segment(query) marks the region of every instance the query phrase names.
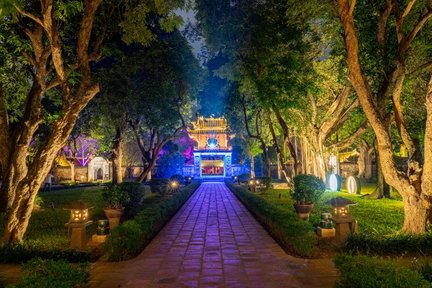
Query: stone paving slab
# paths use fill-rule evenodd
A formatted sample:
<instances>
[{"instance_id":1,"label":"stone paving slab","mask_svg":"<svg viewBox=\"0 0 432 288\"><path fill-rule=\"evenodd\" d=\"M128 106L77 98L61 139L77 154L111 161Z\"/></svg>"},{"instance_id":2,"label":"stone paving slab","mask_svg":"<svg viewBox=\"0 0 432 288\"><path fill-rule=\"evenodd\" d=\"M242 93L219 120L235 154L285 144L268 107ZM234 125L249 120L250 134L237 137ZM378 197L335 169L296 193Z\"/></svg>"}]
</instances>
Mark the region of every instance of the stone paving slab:
<instances>
[{"instance_id":1,"label":"stone paving slab","mask_svg":"<svg viewBox=\"0 0 432 288\"><path fill-rule=\"evenodd\" d=\"M187 202L138 257L128 261L115 263L106 263L98 262L93 265L91 271L91 287L118 287L234 287L333 287L337 273L330 259L312 260L294 258L286 254L228 189L224 183L207 182L202 184Z\"/></svg>"}]
</instances>

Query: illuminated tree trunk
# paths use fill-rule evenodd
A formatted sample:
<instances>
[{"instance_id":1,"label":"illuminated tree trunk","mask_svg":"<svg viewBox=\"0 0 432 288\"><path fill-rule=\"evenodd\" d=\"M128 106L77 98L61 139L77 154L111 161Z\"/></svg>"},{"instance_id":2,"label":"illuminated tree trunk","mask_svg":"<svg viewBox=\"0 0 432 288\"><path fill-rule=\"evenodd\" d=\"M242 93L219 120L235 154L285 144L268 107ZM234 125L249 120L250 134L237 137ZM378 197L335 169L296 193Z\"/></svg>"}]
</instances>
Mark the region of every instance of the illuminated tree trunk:
<instances>
[{"instance_id":1,"label":"illuminated tree trunk","mask_svg":"<svg viewBox=\"0 0 432 288\"><path fill-rule=\"evenodd\" d=\"M250 169L251 178L255 178L255 163L254 156L251 152L250 155L250 161L251 171Z\"/></svg>"},{"instance_id":2,"label":"illuminated tree trunk","mask_svg":"<svg viewBox=\"0 0 432 288\"><path fill-rule=\"evenodd\" d=\"M281 147L280 147L278 139L274 129L273 124L270 113L266 112L265 114L269 127L273 140L275 148L276 148L278 164L278 169L279 171L279 167L285 178L287 182L287 183L291 183L292 181L290 177L288 167L284 162L282 151ZM297 165L295 164L294 166L296 170L297 169ZM295 161L297 161L297 157L295 157ZM293 170L293 174L295 175L295 173Z\"/></svg>"},{"instance_id":3,"label":"illuminated tree trunk","mask_svg":"<svg viewBox=\"0 0 432 288\"><path fill-rule=\"evenodd\" d=\"M359 156L357 164L358 164L358 171L359 169L358 176L360 178L368 179L372 178L372 153L373 149L371 149L367 143L363 140L361 140L359 146Z\"/></svg>"},{"instance_id":4,"label":"illuminated tree trunk","mask_svg":"<svg viewBox=\"0 0 432 288\"><path fill-rule=\"evenodd\" d=\"M386 182L397 189L403 198L405 215L402 231L417 234L425 232L431 215L432 183L432 76L430 80L425 98L426 114L426 123L424 145L424 165L414 157L419 154L411 143L414 143L406 130L404 120L400 112L400 97L404 72L405 57L409 47L418 32L432 15L432 11L428 10L418 21L411 32L406 36L402 26L404 18L409 14L409 10L405 13L397 13L395 17L403 17L396 21L398 41L398 55L397 64L390 75L391 79L385 78L382 82L387 85L381 94L374 95L359 59L359 48L357 34L355 28L353 14L356 2L347 0L338 0L339 13L344 32L344 37L347 54L347 61L349 69L349 79L357 93L358 98L365 114L376 136L378 154L380 166ZM383 104L390 97L387 91L392 91L393 108L401 139L410 151L410 161L406 172L399 171L394 159L393 147L390 134L387 128L388 119L384 117L379 108L376 104L376 100ZM394 1L387 1L390 10L399 8ZM386 20L383 25L387 25Z\"/></svg>"},{"instance_id":5,"label":"illuminated tree trunk","mask_svg":"<svg viewBox=\"0 0 432 288\"><path fill-rule=\"evenodd\" d=\"M75 182L75 163L73 162L68 162L70 167L70 178L71 182Z\"/></svg>"},{"instance_id":6,"label":"illuminated tree trunk","mask_svg":"<svg viewBox=\"0 0 432 288\"><path fill-rule=\"evenodd\" d=\"M101 2L100 0L86 1L80 27L78 32L76 68L81 77L77 86L71 87L66 75L60 37L61 28L59 22L53 21L54 15L53 6L50 1L41 1L43 9L40 14L35 15L19 10L20 17L30 17L33 21L31 25L26 26L27 22L21 22L31 42L33 54L29 52L27 56L33 67L34 77L31 90L27 93L23 116L13 129L9 126L7 114L0 113L0 162L6 172L4 181L2 185L2 193L6 193L8 197L6 212L7 220L2 239L2 243L16 244L23 240L33 208L34 200L44 179L46 178L59 151L66 143L75 123L79 113L99 91L99 85L91 83L90 61L94 61L89 56L89 43L93 25L94 16ZM59 86L62 91L63 103L59 116L52 122L50 132L36 152L32 162L28 163L28 158L30 143L42 120L42 98L49 89ZM0 94L0 112L5 111L5 98ZM53 69L54 77L48 77ZM47 82L50 78L54 78L53 82Z\"/></svg>"},{"instance_id":7,"label":"illuminated tree trunk","mask_svg":"<svg viewBox=\"0 0 432 288\"><path fill-rule=\"evenodd\" d=\"M123 171L122 167L123 157L124 132L126 127L126 115L123 115L121 122L116 129L116 133L115 137L113 141L112 166L112 184L119 184L123 182Z\"/></svg>"}]
</instances>

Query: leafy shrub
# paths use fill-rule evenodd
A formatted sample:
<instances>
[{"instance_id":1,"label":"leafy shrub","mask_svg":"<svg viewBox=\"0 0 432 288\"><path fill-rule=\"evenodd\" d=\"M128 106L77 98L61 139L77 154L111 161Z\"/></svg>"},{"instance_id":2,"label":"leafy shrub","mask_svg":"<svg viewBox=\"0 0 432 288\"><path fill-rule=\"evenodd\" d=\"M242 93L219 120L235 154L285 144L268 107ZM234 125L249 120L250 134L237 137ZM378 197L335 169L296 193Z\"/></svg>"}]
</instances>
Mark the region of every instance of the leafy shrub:
<instances>
[{"instance_id":1,"label":"leafy shrub","mask_svg":"<svg viewBox=\"0 0 432 288\"><path fill-rule=\"evenodd\" d=\"M43 260L39 258L31 260L23 265L23 275L19 283L14 287L20 287L37 288L41 287L50 288L88 287L90 279L89 266L88 262L77 265L72 265L63 260L58 261L50 260Z\"/></svg>"},{"instance_id":2,"label":"leafy shrub","mask_svg":"<svg viewBox=\"0 0 432 288\"><path fill-rule=\"evenodd\" d=\"M310 204L316 202L321 196L325 190L325 186L322 180L312 175L303 174L298 176L294 177L294 191L292 192L292 196L293 200L300 204Z\"/></svg>"},{"instance_id":3,"label":"leafy shrub","mask_svg":"<svg viewBox=\"0 0 432 288\"><path fill-rule=\"evenodd\" d=\"M31 259L38 257L37 258L58 260L63 259L67 261L74 262L83 262L94 261L100 256L92 251L80 251L72 249L64 249L45 247L40 247L28 244L24 242L23 244L13 245L4 245L0 246L0 263L22 263Z\"/></svg>"},{"instance_id":4,"label":"leafy shrub","mask_svg":"<svg viewBox=\"0 0 432 288\"><path fill-rule=\"evenodd\" d=\"M132 258L137 255L142 251L144 242L142 241L143 233L139 223L135 220L129 220L124 222L112 231L110 236L105 247L106 251L110 251L110 259L120 259L118 260L128 259Z\"/></svg>"},{"instance_id":5,"label":"leafy shrub","mask_svg":"<svg viewBox=\"0 0 432 288\"><path fill-rule=\"evenodd\" d=\"M251 176L250 174L245 173L243 174L238 175L238 180L241 182L246 182L246 183L250 180Z\"/></svg>"},{"instance_id":6,"label":"leafy shrub","mask_svg":"<svg viewBox=\"0 0 432 288\"><path fill-rule=\"evenodd\" d=\"M192 184L183 188L177 193L173 194L169 197L161 198L147 205L143 205L141 210L133 220L126 221L113 230L111 235L105 243L103 252L107 253L109 260L114 261L121 261L133 258L141 252L144 248L171 218L177 211L187 200L199 186L199 182L193 182Z\"/></svg>"},{"instance_id":7,"label":"leafy shrub","mask_svg":"<svg viewBox=\"0 0 432 288\"><path fill-rule=\"evenodd\" d=\"M432 253L432 234L429 233L421 235L403 234L397 234L390 236L382 236L360 233L358 234L354 234L349 236L346 241L344 247L344 252L355 252L373 254L390 254L399 255L409 253Z\"/></svg>"},{"instance_id":8,"label":"leafy shrub","mask_svg":"<svg viewBox=\"0 0 432 288\"><path fill-rule=\"evenodd\" d=\"M150 188L152 193L157 193L163 195L168 192L169 186L169 179L165 178L152 178L150 182Z\"/></svg>"},{"instance_id":9,"label":"leafy shrub","mask_svg":"<svg viewBox=\"0 0 432 288\"><path fill-rule=\"evenodd\" d=\"M172 175L170 178L170 180L175 180L179 182L177 183L183 184L185 180L184 176L179 174L174 174L176 175Z\"/></svg>"},{"instance_id":10,"label":"leafy shrub","mask_svg":"<svg viewBox=\"0 0 432 288\"><path fill-rule=\"evenodd\" d=\"M176 174L181 173L183 167L185 163L186 159L184 155L178 151L171 151L174 153L166 153L160 157L159 158L157 162L157 163L159 167L158 172L158 177L163 177L168 178Z\"/></svg>"},{"instance_id":11,"label":"leafy shrub","mask_svg":"<svg viewBox=\"0 0 432 288\"><path fill-rule=\"evenodd\" d=\"M432 264L431 264L429 259L428 258L420 259L414 258L412 262L413 269L422 275L423 278L430 282L432 282Z\"/></svg>"},{"instance_id":12,"label":"leafy shrub","mask_svg":"<svg viewBox=\"0 0 432 288\"><path fill-rule=\"evenodd\" d=\"M341 274L340 278L336 283L335 287L342 288L348 287L353 288L368 288L372 287L376 288L385 287L399 288L406 287L430 287L430 283L423 278L422 275L417 272L402 265L394 260L386 260L374 257L369 257L362 255L354 256L343 254L335 257L334 261Z\"/></svg>"},{"instance_id":13,"label":"leafy shrub","mask_svg":"<svg viewBox=\"0 0 432 288\"><path fill-rule=\"evenodd\" d=\"M110 208L121 208L125 205L130 201L130 198L128 194L125 190L123 190L121 185L117 185L116 184L108 186L104 189L102 196L105 203L105 207Z\"/></svg>"},{"instance_id":14,"label":"leafy shrub","mask_svg":"<svg viewBox=\"0 0 432 288\"><path fill-rule=\"evenodd\" d=\"M272 178L270 177L256 177L255 180L258 181L265 186L265 189L270 189L271 187L272 182Z\"/></svg>"},{"instance_id":15,"label":"leafy shrub","mask_svg":"<svg viewBox=\"0 0 432 288\"><path fill-rule=\"evenodd\" d=\"M141 206L144 197L145 191L145 187L142 183L134 182L124 182L120 184L121 190L125 192L129 197L129 201L124 205L125 207L125 213L129 215L133 215L137 209Z\"/></svg>"},{"instance_id":16,"label":"leafy shrub","mask_svg":"<svg viewBox=\"0 0 432 288\"><path fill-rule=\"evenodd\" d=\"M311 256L314 252L318 238L314 232L311 224L300 220L294 211L294 209L286 210L271 204L264 199L250 192L242 187L236 186L227 180L227 185L237 198L241 201L277 242L281 245L283 249L292 254L307 257Z\"/></svg>"}]
</instances>

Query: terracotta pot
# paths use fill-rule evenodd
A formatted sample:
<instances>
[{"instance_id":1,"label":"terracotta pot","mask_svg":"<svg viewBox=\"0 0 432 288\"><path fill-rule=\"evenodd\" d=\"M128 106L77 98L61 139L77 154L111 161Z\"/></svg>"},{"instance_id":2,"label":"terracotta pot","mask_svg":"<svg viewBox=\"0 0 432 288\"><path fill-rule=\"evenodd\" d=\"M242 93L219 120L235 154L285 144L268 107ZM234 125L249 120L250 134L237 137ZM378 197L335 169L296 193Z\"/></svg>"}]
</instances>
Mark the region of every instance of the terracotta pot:
<instances>
[{"instance_id":1,"label":"terracotta pot","mask_svg":"<svg viewBox=\"0 0 432 288\"><path fill-rule=\"evenodd\" d=\"M309 218L309 216L314 206L313 204L294 204L294 207L300 219L304 220L308 220Z\"/></svg>"},{"instance_id":2,"label":"terracotta pot","mask_svg":"<svg viewBox=\"0 0 432 288\"><path fill-rule=\"evenodd\" d=\"M119 225L121 216L122 216L124 208L105 208L104 210L105 214L108 219L109 223L110 231Z\"/></svg>"}]
</instances>

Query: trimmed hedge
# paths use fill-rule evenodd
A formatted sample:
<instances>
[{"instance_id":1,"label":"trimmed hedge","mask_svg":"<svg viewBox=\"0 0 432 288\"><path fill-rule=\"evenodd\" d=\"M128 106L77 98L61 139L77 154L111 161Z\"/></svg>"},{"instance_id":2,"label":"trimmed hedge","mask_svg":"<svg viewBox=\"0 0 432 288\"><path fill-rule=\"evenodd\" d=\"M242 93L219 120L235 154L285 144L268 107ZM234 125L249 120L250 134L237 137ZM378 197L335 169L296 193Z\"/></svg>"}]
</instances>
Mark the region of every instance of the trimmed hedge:
<instances>
[{"instance_id":1,"label":"trimmed hedge","mask_svg":"<svg viewBox=\"0 0 432 288\"><path fill-rule=\"evenodd\" d=\"M422 275L413 269L410 269L406 267L394 260L386 260L375 257L369 257L362 255L353 256L351 255L342 254L335 257L334 261L342 276L335 282L335 287L340 288L372 288L385 288L389 287L396 288L406 288L417 287L422 288L431 287L431 283L424 279Z\"/></svg>"},{"instance_id":2,"label":"trimmed hedge","mask_svg":"<svg viewBox=\"0 0 432 288\"><path fill-rule=\"evenodd\" d=\"M72 265L63 260L58 261L50 260L43 260L39 258L31 260L23 265L23 272L20 280L18 284L13 286L7 286L10 287L17 287L38 288L42 287L47 288L89 287L90 277L89 269L90 265L87 263L82 263L78 265Z\"/></svg>"},{"instance_id":3,"label":"trimmed hedge","mask_svg":"<svg viewBox=\"0 0 432 288\"><path fill-rule=\"evenodd\" d=\"M121 261L130 259L138 255L144 248L173 216L178 210L189 198L199 186L200 182L193 182L192 184L181 189L177 192L167 197L162 198L158 201L153 203L149 206L144 205L141 211L137 213L136 217L123 223L112 231L110 236L104 246L104 251L107 255L110 261Z\"/></svg>"},{"instance_id":4,"label":"trimmed hedge","mask_svg":"<svg viewBox=\"0 0 432 288\"><path fill-rule=\"evenodd\" d=\"M38 257L44 259L49 259L58 260L62 259L71 262L92 262L97 260L100 255L94 251L80 251L72 249L54 249L47 247L38 247L33 245L29 245L24 242L23 244L13 245L6 245L0 246L0 263L22 263L34 258Z\"/></svg>"},{"instance_id":5,"label":"trimmed hedge","mask_svg":"<svg viewBox=\"0 0 432 288\"><path fill-rule=\"evenodd\" d=\"M237 186L226 180L227 185L234 194L247 208L264 227L268 232L281 246L288 253L303 257L311 257L315 250L318 239L310 223L300 220L294 210L283 210L269 203L262 198L250 192L243 187Z\"/></svg>"},{"instance_id":6,"label":"trimmed hedge","mask_svg":"<svg viewBox=\"0 0 432 288\"><path fill-rule=\"evenodd\" d=\"M432 234L429 233L421 235L403 234L398 234L390 236L377 236L361 233L349 235L342 250L349 252L380 255L384 254L403 255L409 253L415 253L428 254L432 253Z\"/></svg>"},{"instance_id":7,"label":"trimmed hedge","mask_svg":"<svg viewBox=\"0 0 432 288\"><path fill-rule=\"evenodd\" d=\"M157 193L161 195L165 195L167 193L169 189L169 185L170 179L166 178L152 178L150 181L150 188L152 193Z\"/></svg>"}]
</instances>

